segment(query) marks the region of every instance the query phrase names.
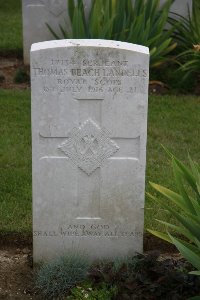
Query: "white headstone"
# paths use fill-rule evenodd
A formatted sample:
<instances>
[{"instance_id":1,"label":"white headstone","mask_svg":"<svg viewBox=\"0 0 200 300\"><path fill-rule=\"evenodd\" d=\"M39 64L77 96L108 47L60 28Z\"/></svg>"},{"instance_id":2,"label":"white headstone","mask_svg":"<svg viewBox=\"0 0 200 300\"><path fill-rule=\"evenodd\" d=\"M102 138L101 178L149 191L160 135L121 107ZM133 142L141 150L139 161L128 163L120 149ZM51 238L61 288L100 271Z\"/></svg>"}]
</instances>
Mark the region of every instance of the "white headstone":
<instances>
[{"instance_id":1,"label":"white headstone","mask_svg":"<svg viewBox=\"0 0 200 300\"><path fill-rule=\"evenodd\" d=\"M46 23L50 25L55 32L60 34L59 23L65 28L69 30L70 26L68 11L68 0L22 0L23 20L23 43L24 63L29 65L30 61L30 48L33 43L55 39L50 31L47 26ZM91 0L84 0L86 16L88 16L90 7Z\"/></svg>"},{"instance_id":2,"label":"white headstone","mask_svg":"<svg viewBox=\"0 0 200 300\"><path fill-rule=\"evenodd\" d=\"M84 251L93 259L133 255L137 252L142 252L143 246L143 225L146 151L149 56L148 48L123 42L99 40L61 40L34 44L31 49L32 109L32 144L33 166L33 223L34 261L51 258L73 249Z\"/></svg>"},{"instance_id":3,"label":"white headstone","mask_svg":"<svg viewBox=\"0 0 200 300\"><path fill-rule=\"evenodd\" d=\"M170 11L170 12L178 14L187 18L190 10L190 14L192 11L192 0L175 0L171 6ZM160 3L161 5L165 3L167 1L165 0L160 0ZM188 7L189 9L189 11L188 12Z\"/></svg>"}]
</instances>

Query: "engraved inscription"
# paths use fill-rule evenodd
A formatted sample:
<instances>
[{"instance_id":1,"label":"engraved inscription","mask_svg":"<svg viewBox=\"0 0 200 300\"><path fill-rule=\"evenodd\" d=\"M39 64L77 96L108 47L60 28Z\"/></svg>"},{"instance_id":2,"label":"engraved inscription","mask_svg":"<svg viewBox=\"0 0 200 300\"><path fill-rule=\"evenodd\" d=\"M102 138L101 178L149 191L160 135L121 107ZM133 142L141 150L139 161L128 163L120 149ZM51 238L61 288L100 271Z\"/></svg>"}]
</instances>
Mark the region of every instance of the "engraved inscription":
<instances>
[{"instance_id":1,"label":"engraved inscription","mask_svg":"<svg viewBox=\"0 0 200 300\"><path fill-rule=\"evenodd\" d=\"M106 130L101 128L92 120L88 119L79 127L72 130L69 134L69 138L58 147L62 151L75 163L78 167L89 175L103 164L105 160L114 154L119 148L115 142L110 139L109 135Z\"/></svg>"},{"instance_id":2,"label":"engraved inscription","mask_svg":"<svg viewBox=\"0 0 200 300\"><path fill-rule=\"evenodd\" d=\"M49 64L42 66L37 65L32 67L33 77L41 77L45 79L48 78L52 80L50 85L45 82L43 89L43 93L71 93L80 94L83 92L96 95L99 93L103 94L108 93L112 95L125 93L126 95L141 93L146 93L146 87L148 84L148 70L139 64L134 64L130 65L127 60L114 60L110 58L104 59L82 59L74 55L68 59L50 59ZM94 55L95 57L95 50Z\"/></svg>"},{"instance_id":3,"label":"engraved inscription","mask_svg":"<svg viewBox=\"0 0 200 300\"><path fill-rule=\"evenodd\" d=\"M123 238L130 237L141 238L143 234L143 233L137 230L127 230L106 224L70 224L64 227L60 227L59 230L54 230L50 229L44 230L34 230L32 234L36 237L63 237L61 238L68 237L108 237L106 238L113 237L125 237Z\"/></svg>"},{"instance_id":4,"label":"engraved inscription","mask_svg":"<svg viewBox=\"0 0 200 300\"><path fill-rule=\"evenodd\" d=\"M35 76L62 76L67 75L76 77L84 77L82 76L95 77L139 77L143 78L147 77L147 71L143 69L134 68L128 69L123 69L118 67L96 68L87 67L85 68L75 68L71 69L59 67L52 67L48 68L38 67L33 67L34 75Z\"/></svg>"}]
</instances>

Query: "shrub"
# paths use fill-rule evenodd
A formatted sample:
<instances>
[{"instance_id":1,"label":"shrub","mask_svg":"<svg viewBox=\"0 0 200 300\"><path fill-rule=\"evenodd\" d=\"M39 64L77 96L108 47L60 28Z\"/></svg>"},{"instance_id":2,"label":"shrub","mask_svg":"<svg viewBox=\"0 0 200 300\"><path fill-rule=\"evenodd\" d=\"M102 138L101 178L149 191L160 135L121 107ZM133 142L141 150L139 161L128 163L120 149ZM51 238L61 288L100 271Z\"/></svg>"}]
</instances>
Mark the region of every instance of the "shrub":
<instances>
[{"instance_id":1,"label":"shrub","mask_svg":"<svg viewBox=\"0 0 200 300\"><path fill-rule=\"evenodd\" d=\"M0 83L3 83L5 80L5 76L4 75L0 73Z\"/></svg>"},{"instance_id":2,"label":"shrub","mask_svg":"<svg viewBox=\"0 0 200 300\"><path fill-rule=\"evenodd\" d=\"M67 38L97 38L118 40L143 45L150 48L151 60L151 66L157 66L166 61L168 53L176 47L176 43L172 43L171 32L173 31L173 27L169 30L165 30L165 26L168 19L168 15L172 0L167 0L165 4L159 8L160 0L153 0L149 1L143 0L135 0L134 5L132 0L93 0L89 17L89 20L86 20L84 10L83 0L79 0L76 5L74 0L69 0L68 2L71 25L71 30L69 30L60 25L60 33L56 33L47 23L48 28L56 39Z\"/></svg>"},{"instance_id":3,"label":"shrub","mask_svg":"<svg viewBox=\"0 0 200 300\"><path fill-rule=\"evenodd\" d=\"M91 300L110 300L114 299L114 298L117 293L117 288L114 286L109 286L104 283L103 282L100 286L94 287L92 287L91 283L85 283L85 284L78 286L74 287L71 291L71 295L66 298L66 300L86 300L84 299Z\"/></svg>"},{"instance_id":4,"label":"shrub","mask_svg":"<svg viewBox=\"0 0 200 300\"><path fill-rule=\"evenodd\" d=\"M191 75L200 74L200 15L200 6L198 1L198 3L194 1L193 6L193 10L192 15L188 8L188 16L184 17L178 14L172 14L172 18L169 18L169 22L175 29L172 36L177 43L177 52L180 53L177 57L177 60L180 65L180 69L185 75L181 76L183 81Z\"/></svg>"},{"instance_id":5,"label":"shrub","mask_svg":"<svg viewBox=\"0 0 200 300\"><path fill-rule=\"evenodd\" d=\"M197 82L199 80L200 70L200 43L199 45L195 45L194 44L193 49L183 52L179 57L180 59L184 61L179 69L185 73L183 79L183 80L186 79L191 75L195 74L197 76L196 78Z\"/></svg>"},{"instance_id":6,"label":"shrub","mask_svg":"<svg viewBox=\"0 0 200 300\"><path fill-rule=\"evenodd\" d=\"M16 72L14 78L14 82L17 83L25 83L30 81L30 77L27 73L23 68L19 68Z\"/></svg>"},{"instance_id":7,"label":"shrub","mask_svg":"<svg viewBox=\"0 0 200 300\"><path fill-rule=\"evenodd\" d=\"M172 35L174 39L175 39L177 43L177 47L179 50L179 52L191 49L192 47L200 42L200 35L199 18L197 14L193 14L191 18L191 12L188 9L188 16L184 17L178 14L172 13L172 17L169 18L169 22L174 28L173 34Z\"/></svg>"},{"instance_id":8,"label":"shrub","mask_svg":"<svg viewBox=\"0 0 200 300\"><path fill-rule=\"evenodd\" d=\"M174 244L180 252L197 270L189 273L196 275L200 275L200 166L192 161L192 160L189 156L190 168L189 168L172 155L170 154L172 158L172 163L175 180L179 193L177 193L155 183L151 183L151 186L158 192L164 196L177 206L177 208L173 207L165 201L161 200L150 194L148 194L152 200L161 205L164 209L172 214L181 225L176 225L168 223L162 220L157 221L167 226L167 233L158 232L153 230L148 230L154 235L169 242ZM170 230L180 235L181 237L174 236L170 231Z\"/></svg>"},{"instance_id":9,"label":"shrub","mask_svg":"<svg viewBox=\"0 0 200 300\"><path fill-rule=\"evenodd\" d=\"M37 273L36 278L36 290L40 292L46 299L51 299L63 296L69 288L71 288L85 279L90 265L87 257L78 255L77 252L73 254L69 254L58 258L48 263L42 265Z\"/></svg>"},{"instance_id":10,"label":"shrub","mask_svg":"<svg viewBox=\"0 0 200 300\"><path fill-rule=\"evenodd\" d=\"M200 293L200 278L187 274L188 270L191 270L191 265L181 259L159 259L159 253L155 252L150 253L145 255L138 255L134 257L130 257L120 261L116 265L116 262L100 263L92 266L89 275L93 287L97 288L103 284L109 289L109 288L117 287L115 296L113 299L117 300L128 299L152 299L157 300L163 299L167 300L176 299L186 299L190 296ZM102 300L107 300L107 298L103 298Z\"/></svg>"}]
</instances>

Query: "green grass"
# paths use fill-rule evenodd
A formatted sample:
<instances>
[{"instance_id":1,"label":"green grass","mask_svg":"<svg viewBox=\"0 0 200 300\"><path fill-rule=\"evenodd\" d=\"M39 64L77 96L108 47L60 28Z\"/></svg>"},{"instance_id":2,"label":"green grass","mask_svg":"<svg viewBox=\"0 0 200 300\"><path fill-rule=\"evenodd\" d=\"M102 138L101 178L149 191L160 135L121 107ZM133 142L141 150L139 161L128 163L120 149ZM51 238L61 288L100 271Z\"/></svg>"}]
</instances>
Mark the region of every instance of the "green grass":
<instances>
[{"instance_id":1,"label":"green grass","mask_svg":"<svg viewBox=\"0 0 200 300\"><path fill-rule=\"evenodd\" d=\"M0 231L9 232L31 232L31 141L30 118L30 91L12 91L0 90L0 112L1 118L0 135L1 135L0 144ZM187 162L187 153L189 152L194 160L199 161L200 135L200 97L188 96L161 96L157 97L153 96L149 100L148 133L146 191L150 190L148 182L151 181L159 183L171 188L175 188L169 159L160 144L162 144L169 148L177 157ZM167 218L170 220L171 216L166 217L166 213L148 200L146 200L145 223L146 228L160 229L155 221L155 217L160 219Z\"/></svg>"},{"instance_id":2,"label":"green grass","mask_svg":"<svg viewBox=\"0 0 200 300\"><path fill-rule=\"evenodd\" d=\"M9 51L22 52L22 47L23 49L22 42L22 17L21 4L21 0L0 0L0 51L6 52Z\"/></svg>"},{"instance_id":3,"label":"green grass","mask_svg":"<svg viewBox=\"0 0 200 300\"><path fill-rule=\"evenodd\" d=\"M200 148L200 97L190 96L163 96L155 97L150 97L149 105L148 124L147 164L146 179L146 191L154 194L154 190L150 188L149 181L158 183L172 189L176 190L170 159L163 149L161 144L168 148L177 158L188 164L188 152L195 161L200 162L199 150ZM170 222L172 217L154 203L152 203L147 197L145 208L145 228L163 229L163 226L156 222L154 218L163 219ZM162 200L166 201L166 198Z\"/></svg>"},{"instance_id":4,"label":"green grass","mask_svg":"<svg viewBox=\"0 0 200 300\"><path fill-rule=\"evenodd\" d=\"M0 114L1 118L0 133L0 195L0 231L31 231L31 142L30 119L30 92L26 91L14 91L0 90Z\"/></svg>"}]
</instances>

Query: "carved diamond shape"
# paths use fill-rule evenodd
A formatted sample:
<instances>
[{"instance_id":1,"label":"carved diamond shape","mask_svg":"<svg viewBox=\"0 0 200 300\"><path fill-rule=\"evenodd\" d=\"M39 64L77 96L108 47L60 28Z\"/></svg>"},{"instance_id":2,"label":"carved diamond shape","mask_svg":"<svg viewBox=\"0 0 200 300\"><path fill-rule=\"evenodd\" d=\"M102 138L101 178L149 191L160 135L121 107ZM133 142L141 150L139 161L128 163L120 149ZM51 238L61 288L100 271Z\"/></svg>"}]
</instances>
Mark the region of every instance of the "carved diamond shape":
<instances>
[{"instance_id":1,"label":"carved diamond shape","mask_svg":"<svg viewBox=\"0 0 200 300\"><path fill-rule=\"evenodd\" d=\"M99 167L101 167L107 158L113 155L119 148L115 142L110 139L109 135L106 130L99 127L95 122L90 119L88 119L79 127L72 130L69 134L69 138L61 144L58 148L68 156L73 162L77 166L89 175L95 170Z\"/></svg>"},{"instance_id":2,"label":"carved diamond shape","mask_svg":"<svg viewBox=\"0 0 200 300\"><path fill-rule=\"evenodd\" d=\"M66 10L66 5L62 4L64 3L63 0L40 0L40 2L41 2L47 7L48 11L57 17L65 10Z\"/></svg>"}]
</instances>

